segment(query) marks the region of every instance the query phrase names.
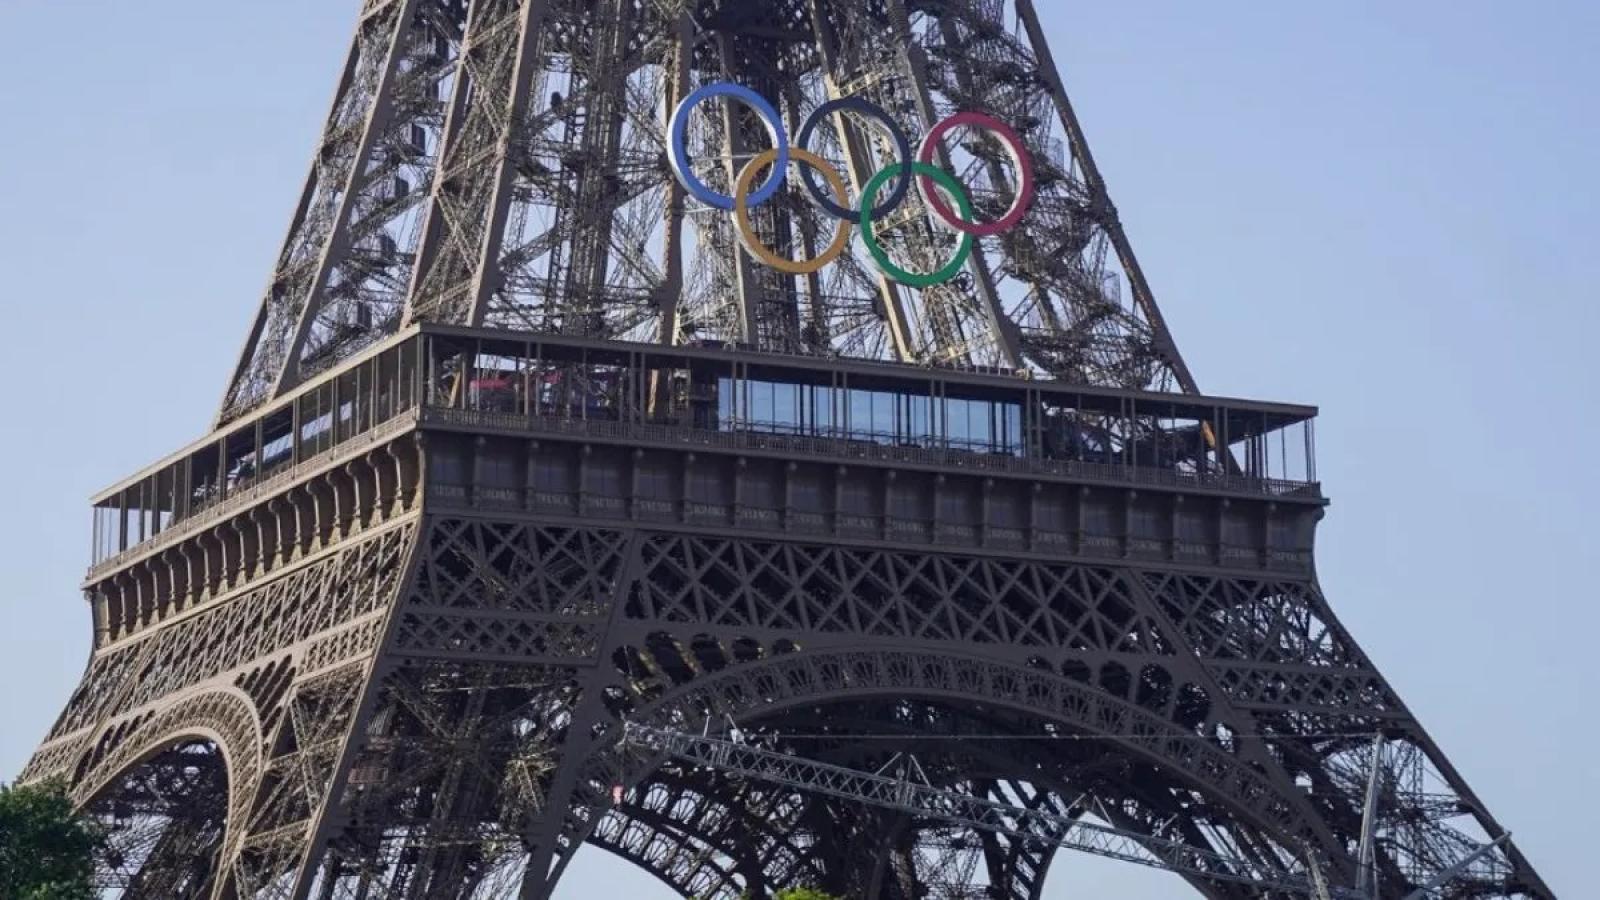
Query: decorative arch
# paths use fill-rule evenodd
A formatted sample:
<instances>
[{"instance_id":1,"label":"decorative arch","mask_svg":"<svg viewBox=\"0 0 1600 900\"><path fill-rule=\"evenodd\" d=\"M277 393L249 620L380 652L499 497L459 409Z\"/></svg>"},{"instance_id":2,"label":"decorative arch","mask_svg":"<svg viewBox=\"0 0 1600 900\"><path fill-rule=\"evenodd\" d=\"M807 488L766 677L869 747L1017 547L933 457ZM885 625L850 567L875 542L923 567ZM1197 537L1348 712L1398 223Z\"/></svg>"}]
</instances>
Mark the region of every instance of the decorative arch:
<instances>
[{"instance_id":1,"label":"decorative arch","mask_svg":"<svg viewBox=\"0 0 1600 900\"><path fill-rule=\"evenodd\" d=\"M791 828L804 813L805 802L794 803L780 792L769 792L765 786L718 784L714 773L659 770L642 783L619 806L600 819L588 842L634 864L684 897L711 898L731 888L742 891L764 887L765 879L809 880L811 862L806 849L789 841Z\"/></svg>"},{"instance_id":2,"label":"decorative arch","mask_svg":"<svg viewBox=\"0 0 1600 900\"><path fill-rule=\"evenodd\" d=\"M244 821L263 771L263 740L259 717L249 697L234 688L211 688L185 697L167 707L106 725L79 761L73 792L74 801L82 808L127 806L130 798L117 796L126 786L125 781L164 754L203 744L214 746L227 792L223 830L216 843L218 856L213 895L222 890L226 868L239 840L239 825Z\"/></svg>"},{"instance_id":3,"label":"decorative arch","mask_svg":"<svg viewBox=\"0 0 1600 900\"><path fill-rule=\"evenodd\" d=\"M168 746L190 736L215 742L225 761L230 785L230 819L247 804L262 771L263 736L255 706L243 692L233 688L211 688L182 698L165 708L106 725L91 745L91 749L79 760L74 781L73 799L83 807L109 787L120 774L144 762Z\"/></svg>"},{"instance_id":4,"label":"decorative arch","mask_svg":"<svg viewBox=\"0 0 1600 900\"><path fill-rule=\"evenodd\" d=\"M699 727L708 716L749 723L807 705L861 698L918 697L1005 708L1038 716L1082 734L1099 737L1144 760L1165 767L1287 843L1299 837L1293 807L1267 779L1223 747L1121 698L1045 670L933 648L925 649L823 649L786 654L707 675L666 693L634 714L640 720L667 727Z\"/></svg>"},{"instance_id":5,"label":"decorative arch","mask_svg":"<svg viewBox=\"0 0 1600 900\"><path fill-rule=\"evenodd\" d=\"M587 843L635 865L683 897L762 896L785 885L819 883L828 873L823 862L829 846L791 841L799 824L845 802L759 786L718 783L717 775L695 770L656 771L632 791L627 799L600 818ZM1009 871L1011 900L1038 900L1053 848L1009 848L992 862ZM859 873L878 889L888 874L889 849L910 822L900 815L861 807L861 821L877 820L892 832L875 849L876 867ZM866 896L885 896L879 889L867 890Z\"/></svg>"},{"instance_id":6,"label":"decorative arch","mask_svg":"<svg viewBox=\"0 0 1600 900\"><path fill-rule=\"evenodd\" d=\"M1068 733L1097 737L1127 756L1158 768L1179 784L1228 809L1261 835L1279 846L1295 846L1303 831L1293 807L1268 779L1218 741L1123 697L1043 668L978 657L940 648L817 648L779 654L698 675L646 699L633 692L629 702L621 702L619 689L610 692L612 712L656 725L699 731L708 720L720 722L726 717L741 724L769 722L795 710L840 702L907 699L930 701L952 709L1001 710L1045 721ZM607 753L602 743L586 768L575 805L599 798L593 795L618 778L631 788L645 781L665 760ZM579 814L569 821L570 848L592 837L600 816Z\"/></svg>"}]
</instances>

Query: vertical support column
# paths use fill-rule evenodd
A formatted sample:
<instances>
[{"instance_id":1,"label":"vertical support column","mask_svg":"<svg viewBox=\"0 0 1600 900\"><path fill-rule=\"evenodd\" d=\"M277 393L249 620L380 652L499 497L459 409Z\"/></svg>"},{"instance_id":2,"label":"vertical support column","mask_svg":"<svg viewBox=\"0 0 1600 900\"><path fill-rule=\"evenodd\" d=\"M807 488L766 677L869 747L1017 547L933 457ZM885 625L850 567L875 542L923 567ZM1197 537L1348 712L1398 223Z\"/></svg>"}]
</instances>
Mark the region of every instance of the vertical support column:
<instances>
[{"instance_id":1,"label":"vertical support column","mask_svg":"<svg viewBox=\"0 0 1600 900\"><path fill-rule=\"evenodd\" d=\"M293 542L285 542L284 550L287 562L302 558L309 553L314 545L316 525L314 496L308 486L303 485L286 492L284 496L289 505L285 512L293 518Z\"/></svg>"},{"instance_id":2,"label":"vertical support column","mask_svg":"<svg viewBox=\"0 0 1600 900\"><path fill-rule=\"evenodd\" d=\"M264 507L257 505L236 520L238 524L236 528L240 550L240 583L246 583L259 575L262 568L261 561L262 549L261 532Z\"/></svg>"},{"instance_id":3,"label":"vertical support column","mask_svg":"<svg viewBox=\"0 0 1600 900\"><path fill-rule=\"evenodd\" d=\"M915 362L919 356L912 339L908 316L900 290L883 272L877 274L878 290L891 341L898 361ZM839 82L842 73L838 45L838 37L821 4L823 0L809 0L808 5L830 99L837 99L843 95ZM838 135L845 153L846 165L852 187L858 194L874 173L871 169L871 154L842 115L837 117Z\"/></svg>"},{"instance_id":4,"label":"vertical support column","mask_svg":"<svg viewBox=\"0 0 1600 900\"><path fill-rule=\"evenodd\" d=\"M684 285L683 237L686 209L687 193L676 178L667 178L665 187L663 279L657 297L660 319L658 343L669 346L676 345L681 327L680 307ZM677 106L689 92L690 66L695 44L693 23L686 10L675 19L669 56L663 126L664 133ZM658 417L669 400L670 385L658 370L651 373L652 383L648 402L647 417Z\"/></svg>"},{"instance_id":5,"label":"vertical support column","mask_svg":"<svg viewBox=\"0 0 1600 900\"><path fill-rule=\"evenodd\" d=\"M1075 555L1081 555L1086 542L1086 506L1092 490L1086 486L1078 488L1075 494L1075 501L1072 513L1072 524L1073 532L1070 538L1071 553Z\"/></svg>"},{"instance_id":6,"label":"vertical support column","mask_svg":"<svg viewBox=\"0 0 1600 900\"><path fill-rule=\"evenodd\" d=\"M1120 528L1120 556L1125 559L1131 557L1134 539L1134 524L1135 508L1138 498L1137 491L1130 490L1123 492Z\"/></svg>"},{"instance_id":7,"label":"vertical support column","mask_svg":"<svg viewBox=\"0 0 1600 900\"><path fill-rule=\"evenodd\" d=\"M109 599L103 588L97 587L87 593L89 604L92 612L95 632L93 646L97 649L106 645L113 638L113 626Z\"/></svg>"},{"instance_id":8,"label":"vertical support column","mask_svg":"<svg viewBox=\"0 0 1600 900\"><path fill-rule=\"evenodd\" d=\"M328 472L326 477L333 505L334 526L329 541L334 542L348 538L352 535L356 519L356 501L355 478L351 463L345 466Z\"/></svg>"},{"instance_id":9,"label":"vertical support column","mask_svg":"<svg viewBox=\"0 0 1600 900\"><path fill-rule=\"evenodd\" d=\"M336 502L333 490L327 480L329 476L325 475L313 479L305 485L315 511L315 521L313 550L320 550L329 546L338 539Z\"/></svg>"},{"instance_id":10,"label":"vertical support column","mask_svg":"<svg viewBox=\"0 0 1600 900\"><path fill-rule=\"evenodd\" d=\"M207 552L207 575L208 597L215 598L228 590L230 583L227 548L228 544L225 526L219 526L206 533L211 542Z\"/></svg>"},{"instance_id":11,"label":"vertical support column","mask_svg":"<svg viewBox=\"0 0 1600 900\"><path fill-rule=\"evenodd\" d=\"M134 630L144 630L150 623L144 595L140 588L139 580L131 569L122 574L119 579L130 615Z\"/></svg>"},{"instance_id":12,"label":"vertical support column","mask_svg":"<svg viewBox=\"0 0 1600 900\"><path fill-rule=\"evenodd\" d=\"M1230 498L1222 497L1216 505L1215 530L1215 536L1216 542L1213 548L1213 562L1218 565L1223 565L1227 559L1227 536L1226 521L1232 502Z\"/></svg>"},{"instance_id":13,"label":"vertical support column","mask_svg":"<svg viewBox=\"0 0 1600 900\"><path fill-rule=\"evenodd\" d=\"M540 442L536 440L528 440L525 447L523 485L523 505L524 509L532 510L538 508L538 470L540 463Z\"/></svg>"},{"instance_id":14,"label":"vertical support column","mask_svg":"<svg viewBox=\"0 0 1600 900\"><path fill-rule=\"evenodd\" d=\"M486 480L485 467L488 440L484 435L478 435L472 441L470 477L471 482L468 488L468 496L471 503L475 506L481 503L483 486Z\"/></svg>"},{"instance_id":15,"label":"vertical support column","mask_svg":"<svg viewBox=\"0 0 1600 900\"><path fill-rule=\"evenodd\" d=\"M806 295L809 299L809 324L802 329L801 342L805 349L815 352L825 351L827 347L825 340L827 322L822 274L818 271L804 275ZM783 108L787 113L786 129L792 140L801 127L803 111L798 85L793 81L785 81L780 88L783 95ZM823 248L814 219L805 216L796 216L792 223L800 230L800 241L808 258ZM880 274L880 285L885 281Z\"/></svg>"},{"instance_id":16,"label":"vertical support column","mask_svg":"<svg viewBox=\"0 0 1600 900\"><path fill-rule=\"evenodd\" d=\"M749 345L760 347L759 313L766 299L760 273L735 241L730 248L733 255L740 323L741 339ZM730 100L722 104L723 139L722 151L727 167L727 175L731 186L737 177L742 164L750 155L739 122L740 108ZM724 34L717 37L724 75L735 78L738 69L731 38Z\"/></svg>"},{"instance_id":17,"label":"vertical support column","mask_svg":"<svg viewBox=\"0 0 1600 900\"><path fill-rule=\"evenodd\" d=\"M480 324L499 281L499 262L505 220L510 211L515 161L512 150L528 104L548 0L525 0L520 5L508 3L473 3L462 52L463 65L455 84L434 192L430 203L406 316L407 323L422 318L466 324Z\"/></svg>"},{"instance_id":18,"label":"vertical support column","mask_svg":"<svg viewBox=\"0 0 1600 900\"><path fill-rule=\"evenodd\" d=\"M118 514L117 529L117 553L125 552L129 547L128 514L127 491L119 492L116 502Z\"/></svg>"},{"instance_id":19,"label":"vertical support column","mask_svg":"<svg viewBox=\"0 0 1600 900\"><path fill-rule=\"evenodd\" d=\"M169 566L163 552L150 558L145 564L148 571L151 591L152 617L155 622L164 621L172 612L171 575Z\"/></svg>"},{"instance_id":20,"label":"vertical support column","mask_svg":"<svg viewBox=\"0 0 1600 900\"><path fill-rule=\"evenodd\" d=\"M266 505L267 514L271 521L272 542L263 545L263 555L272 557L266 563L266 568L274 570L290 563L293 537L293 508L282 496L271 498Z\"/></svg>"},{"instance_id":21,"label":"vertical support column","mask_svg":"<svg viewBox=\"0 0 1600 900\"><path fill-rule=\"evenodd\" d=\"M730 523L735 528L739 527L745 506L745 498L748 491L749 474L748 469L748 458L742 455L735 458L733 470L733 482L732 505Z\"/></svg>"},{"instance_id":22,"label":"vertical support column","mask_svg":"<svg viewBox=\"0 0 1600 900\"><path fill-rule=\"evenodd\" d=\"M349 482L348 496L349 500L349 509L345 517L345 533L346 537L359 533L367 527L370 508L372 491L367 483L367 477L371 474L364 457L356 457L343 468Z\"/></svg>"},{"instance_id":23,"label":"vertical support column","mask_svg":"<svg viewBox=\"0 0 1600 900\"><path fill-rule=\"evenodd\" d=\"M794 522L794 501L795 475L798 469L798 463L791 460L785 463L783 470L783 496L781 518L781 528L786 532L790 531Z\"/></svg>"},{"instance_id":24,"label":"vertical support column","mask_svg":"<svg viewBox=\"0 0 1600 900\"><path fill-rule=\"evenodd\" d=\"M979 546L986 546L990 543L992 528L994 520L994 506L993 493L996 481L991 477L987 477L982 480L981 485L980 520L978 524Z\"/></svg>"},{"instance_id":25,"label":"vertical support column","mask_svg":"<svg viewBox=\"0 0 1600 900\"><path fill-rule=\"evenodd\" d=\"M584 443L579 449L577 457L575 495L576 499L576 515L583 516L587 511L588 486L589 482L588 478L590 463L594 450L592 444Z\"/></svg>"},{"instance_id":26,"label":"vertical support column","mask_svg":"<svg viewBox=\"0 0 1600 900\"><path fill-rule=\"evenodd\" d=\"M1031 552L1038 552L1040 548L1039 532L1041 527L1040 516L1040 501L1044 486L1042 482L1035 480L1030 485L1028 493L1028 526L1024 546Z\"/></svg>"},{"instance_id":27,"label":"vertical support column","mask_svg":"<svg viewBox=\"0 0 1600 900\"><path fill-rule=\"evenodd\" d=\"M1002 365L1011 369L1020 369L1022 362L1015 325L1004 312L994 278L982 250L975 247L969 263L982 312L993 334ZM886 0L886 9L893 27L906 54L913 82L914 100L925 122L931 127L939 118L933 104L927 69L926 54L913 33L904 0ZM948 155L942 146L936 149L939 163L946 168L951 168Z\"/></svg>"},{"instance_id":28,"label":"vertical support column","mask_svg":"<svg viewBox=\"0 0 1600 900\"><path fill-rule=\"evenodd\" d=\"M166 603L174 616L186 609L189 596L189 568L180 548L172 548L162 553L162 564L166 566Z\"/></svg>"},{"instance_id":29,"label":"vertical support column","mask_svg":"<svg viewBox=\"0 0 1600 900\"><path fill-rule=\"evenodd\" d=\"M120 639L132 630L132 620L128 612L117 576L113 576L102 583L99 589L103 594L107 610L109 636L112 641Z\"/></svg>"},{"instance_id":30,"label":"vertical support column","mask_svg":"<svg viewBox=\"0 0 1600 900\"><path fill-rule=\"evenodd\" d=\"M1182 513L1188 501L1187 494L1179 493L1173 496L1171 505L1168 511L1168 535L1164 557L1169 560L1174 560L1178 558L1181 535L1180 527L1182 520Z\"/></svg>"},{"instance_id":31,"label":"vertical support column","mask_svg":"<svg viewBox=\"0 0 1600 900\"><path fill-rule=\"evenodd\" d=\"M370 521L374 524L386 522L393 513L395 500L398 495L397 487L398 475L390 445L386 444L374 450L366 459L374 481L374 493L371 504Z\"/></svg>"},{"instance_id":32,"label":"vertical support column","mask_svg":"<svg viewBox=\"0 0 1600 900\"><path fill-rule=\"evenodd\" d=\"M607 0L595 3L590 19L591 69L579 69L587 79L587 122L583 130L579 152L593 163L579 178L577 200L583 212L573 220L567 297L579 300L581 305L563 309L563 320L572 321L581 316L583 332L592 333L591 321L602 321L613 239L612 226L618 195L609 178L599 174L619 162L627 104L628 42L635 29L642 27L635 17L635 4L629 0Z\"/></svg>"},{"instance_id":33,"label":"vertical support column","mask_svg":"<svg viewBox=\"0 0 1600 900\"><path fill-rule=\"evenodd\" d=\"M639 502L641 491L641 473L646 454L642 448L636 448L627 455L627 464L626 495L624 499L625 516L631 521L637 521L639 513Z\"/></svg>"},{"instance_id":34,"label":"vertical support column","mask_svg":"<svg viewBox=\"0 0 1600 900\"><path fill-rule=\"evenodd\" d=\"M184 595L178 602L178 609L181 613L199 603L204 591L205 579L203 560L203 552L199 545L201 538L197 536L180 544L177 549L182 560L185 571L185 588Z\"/></svg>"},{"instance_id":35,"label":"vertical support column","mask_svg":"<svg viewBox=\"0 0 1600 900\"><path fill-rule=\"evenodd\" d=\"M691 452L683 454L678 487L677 516L679 522L687 524L690 518L689 511L691 502L693 498L692 486L694 467L697 455Z\"/></svg>"},{"instance_id":36,"label":"vertical support column","mask_svg":"<svg viewBox=\"0 0 1600 900\"><path fill-rule=\"evenodd\" d=\"M231 533L230 550L232 551L228 556L227 570L228 586L231 589L242 586L248 579L247 562L250 552L248 544L248 520L243 516L219 526Z\"/></svg>"},{"instance_id":37,"label":"vertical support column","mask_svg":"<svg viewBox=\"0 0 1600 900\"><path fill-rule=\"evenodd\" d=\"M420 494L427 462L426 451L427 438L425 434L420 432L415 435L411 453L400 452L395 455L399 470L399 487L398 492L401 511L408 512L414 509L421 499Z\"/></svg>"}]
</instances>

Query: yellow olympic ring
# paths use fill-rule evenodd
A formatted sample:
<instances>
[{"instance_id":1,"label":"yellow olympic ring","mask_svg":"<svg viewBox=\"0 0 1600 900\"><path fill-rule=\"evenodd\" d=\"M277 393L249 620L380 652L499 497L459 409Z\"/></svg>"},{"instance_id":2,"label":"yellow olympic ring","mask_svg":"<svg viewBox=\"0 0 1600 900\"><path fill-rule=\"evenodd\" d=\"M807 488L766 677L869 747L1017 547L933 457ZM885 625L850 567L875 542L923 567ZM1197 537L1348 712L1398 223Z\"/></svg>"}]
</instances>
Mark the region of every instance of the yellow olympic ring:
<instances>
[{"instance_id":1,"label":"yellow olympic ring","mask_svg":"<svg viewBox=\"0 0 1600 900\"><path fill-rule=\"evenodd\" d=\"M762 244L750 219L748 200L757 173L776 162L779 151L771 148L748 162L737 178L734 194L734 210L741 243L748 252L771 267L787 274L800 275L814 275L844 253L849 247L852 225L847 219L841 219L832 243L824 252L812 260L798 261L781 257ZM842 177L827 161L812 152L795 147L788 152L792 161L809 166L823 174L841 203L848 206L847 189Z\"/></svg>"}]
</instances>

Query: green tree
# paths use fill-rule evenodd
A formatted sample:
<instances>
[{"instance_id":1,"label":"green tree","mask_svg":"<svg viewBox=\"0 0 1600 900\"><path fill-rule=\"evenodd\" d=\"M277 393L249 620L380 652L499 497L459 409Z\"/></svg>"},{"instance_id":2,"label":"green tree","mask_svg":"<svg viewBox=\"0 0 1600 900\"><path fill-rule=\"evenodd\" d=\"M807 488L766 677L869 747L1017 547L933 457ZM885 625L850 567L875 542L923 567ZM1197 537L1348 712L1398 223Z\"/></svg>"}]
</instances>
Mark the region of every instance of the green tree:
<instances>
[{"instance_id":1,"label":"green tree","mask_svg":"<svg viewBox=\"0 0 1600 900\"><path fill-rule=\"evenodd\" d=\"M844 898L829 894L811 887L793 887L780 890L774 895L773 900L844 900ZM750 894L743 895L744 900L750 900ZM698 898L690 898L690 900L698 900Z\"/></svg>"},{"instance_id":2,"label":"green tree","mask_svg":"<svg viewBox=\"0 0 1600 900\"><path fill-rule=\"evenodd\" d=\"M796 887L779 891L775 896L775 900L844 900L811 887Z\"/></svg>"},{"instance_id":3,"label":"green tree","mask_svg":"<svg viewBox=\"0 0 1600 900\"><path fill-rule=\"evenodd\" d=\"M94 855L103 840L99 826L75 812L63 784L47 783L36 786L0 786L0 900L94 900Z\"/></svg>"}]
</instances>

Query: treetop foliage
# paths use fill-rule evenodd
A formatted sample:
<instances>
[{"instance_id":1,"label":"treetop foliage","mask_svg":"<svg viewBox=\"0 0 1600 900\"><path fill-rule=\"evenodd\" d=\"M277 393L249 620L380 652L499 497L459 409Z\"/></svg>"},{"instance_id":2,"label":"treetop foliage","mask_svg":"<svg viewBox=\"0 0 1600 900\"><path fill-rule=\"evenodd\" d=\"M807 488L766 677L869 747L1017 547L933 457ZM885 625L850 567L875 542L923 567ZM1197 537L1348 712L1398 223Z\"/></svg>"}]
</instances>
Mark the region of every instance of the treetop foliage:
<instances>
[{"instance_id":1,"label":"treetop foliage","mask_svg":"<svg viewBox=\"0 0 1600 900\"><path fill-rule=\"evenodd\" d=\"M75 813L64 784L47 783L20 787L0 785L0 900L95 900L97 894L93 887L94 855L104 840L97 825Z\"/></svg>"}]
</instances>

